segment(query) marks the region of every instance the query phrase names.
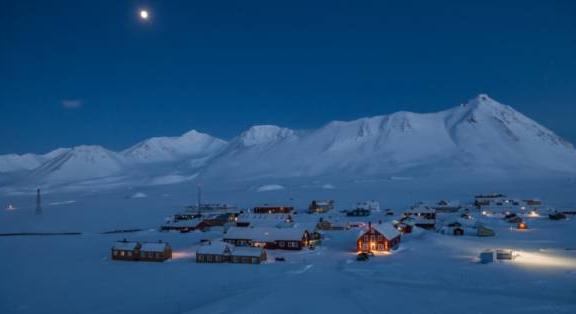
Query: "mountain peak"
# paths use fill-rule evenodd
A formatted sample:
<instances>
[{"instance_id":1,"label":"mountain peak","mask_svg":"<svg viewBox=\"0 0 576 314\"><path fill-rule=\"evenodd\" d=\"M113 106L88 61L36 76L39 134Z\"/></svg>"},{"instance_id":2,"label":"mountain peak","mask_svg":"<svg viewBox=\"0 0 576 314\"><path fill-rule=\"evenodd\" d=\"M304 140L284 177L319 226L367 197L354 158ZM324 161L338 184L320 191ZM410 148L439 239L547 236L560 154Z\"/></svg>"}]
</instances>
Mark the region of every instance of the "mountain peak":
<instances>
[{"instance_id":1,"label":"mountain peak","mask_svg":"<svg viewBox=\"0 0 576 314\"><path fill-rule=\"evenodd\" d=\"M296 136L294 131L290 129L281 127L274 125L256 125L251 127L247 130L242 133L239 137L239 141L245 146L250 146L269 143L275 142L280 140L287 139L295 138Z\"/></svg>"}]
</instances>

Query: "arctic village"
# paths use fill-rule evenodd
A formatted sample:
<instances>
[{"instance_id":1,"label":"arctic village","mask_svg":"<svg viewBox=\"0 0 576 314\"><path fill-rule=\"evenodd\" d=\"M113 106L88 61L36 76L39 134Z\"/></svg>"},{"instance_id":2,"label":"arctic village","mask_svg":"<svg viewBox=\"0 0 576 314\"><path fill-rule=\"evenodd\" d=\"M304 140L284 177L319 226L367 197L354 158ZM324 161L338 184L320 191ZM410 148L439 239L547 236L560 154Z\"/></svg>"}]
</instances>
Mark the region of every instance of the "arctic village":
<instances>
[{"instance_id":1,"label":"arctic village","mask_svg":"<svg viewBox=\"0 0 576 314\"><path fill-rule=\"evenodd\" d=\"M318 130L301 132L272 126L256 126L228 142L194 131L175 138L152 138L118 153L96 146L65 148L43 155L0 155L0 195L4 208L0 214L0 273L0 313L393 313L576 313L576 151L572 145L515 110L481 94L467 103L442 112L429 114L399 113L347 122L333 122Z\"/></svg>"}]
</instances>

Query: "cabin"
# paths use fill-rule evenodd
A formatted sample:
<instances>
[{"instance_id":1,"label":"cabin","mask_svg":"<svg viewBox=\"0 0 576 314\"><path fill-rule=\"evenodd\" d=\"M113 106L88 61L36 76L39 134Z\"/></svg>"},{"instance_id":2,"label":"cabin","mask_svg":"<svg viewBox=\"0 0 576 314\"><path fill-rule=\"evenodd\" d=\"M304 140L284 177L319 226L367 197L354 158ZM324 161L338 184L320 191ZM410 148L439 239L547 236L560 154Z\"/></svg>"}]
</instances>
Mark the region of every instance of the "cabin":
<instances>
[{"instance_id":1,"label":"cabin","mask_svg":"<svg viewBox=\"0 0 576 314\"><path fill-rule=\"evenodd\" d=\"M308 208L309 212L312 213L324 213L330 210L334 209L334 201L332 200L313 200L310 204Z\"/></svg>"},{"instance_id":2,"label":"cabin","mask_svg":"<svg viewBox=\"0 0 576 314\"><path fill-rule=\"evenodd\" d=\"M374 200L372 200L368 201L359 202L356 204L356 208L370 211L379 211L380 209L380 204L379 202Z\"/></svg>"},{"instance_id":3,"label":"cabin","mask_svg":"<svg viewBox=\"0 0 576 314\"><path fill-rule=\"evenodd\" d=\"M257 264L261 263L267 259L267 255L264 249L252 247L236 247L228 243L218 241L200 247L196 252L196 263L234 263Z\"/></svg>"},{"instance_id":4,"label":"cabin","mask_svg":"<svg viewBox=\"0 0 576 314\"><path fill-rule=\"evenodd\" d=\"M462 206L457 202L450 202L445 200L441 200L433 206L432 207L437 211L435 212L451 213L456 212L462 208Z\"/></svg>"},{"instance_id":5,"label":"cabin","mask_svg":"<svg viewBox=\"0 0 576 314\"><path fill-rule=\"evenodd\" d=\"M190 213L178 213L173 215L173 221L190 220L201 218L201 214L195 213L196 214Z\"/></svg>"},{"instance_id":6,"label":"cabin","mask_svg":"<svg viewBox=\"0 0 576 314\"><path fill-rule=\"evenodd\" d=\"M139 242L129 241L125 240L115 242L111 250L111 256L113 260L126 260L131 261L138 260L139 256L139 252L141 245Z\"/></svg>"},{"instance_id":7,"label":"cabin","mask_svg":"<svg viewBox=\"0 0 576 314\"><path fill-rule=\"evenodd\" d=\"M436 211L435 209L421 203L415 205L409 210L404 213L404 215L413 219L414 225L426 229L434 229L436 222Z\"/></svg>"},{"instance_id":8,"label":"cabin","mask_svg":"<svg viewBox=\"0 0 576 314\"><path fill-rule=\"evenodd\" d=\"M262 206L258 206L253 208L253 213L262 214L288 214L290 213L295 209L291 206L282 206L268 205L264 205Z\"/></svg>"},{"instance_id":9,"label":"cabin","mask_svg":"<svg viewBox=\"0 0 576 314\"><path fill-rule=\"evenodd\" d=\"M342 230L349 229L346 223L338 222L339 221L334 222L321 218L320 218L318 223L316 224L315 229L320 230Z\"/></svg>"},{"instance_id":10,"label":"cabin","mask_svg":"<svg viewBox=\"0 0 576 314\"><path fill-rule=\"evenodd\" d=\"M186 233L191 231L196 230L201 221L197 219L192 219L194 220L184 220L170 221L160 227L160 231L165 232L175 231L177 232Z\"/></svg>"},{"instance_id":11,"label":"cabin","mask_svg":"<svg viewBox=\"0 0 576 314\"><path fill-rule=\"evenodd\" d=\"M387 252L397 248L399 245L401 238L400 232L390 224L374 224L369 223L368 228L364 230L362 230L357 239L357 252Z\"/></svg>"},{"instance_id":12,"label":"cabin","mask_svg":"<svg viewBox=\"0 0 576 314\"><path fill-rule=\"evenodd\" d=\"M224 234L223 241L238 246L246 246L259 247L271 249L300 250L310 245L312 240L309 232L302 228L287 228L265 227L242 228L236 227L232 227Z\"/></svg>"},{"instance_id":13,"label":"cabin","mask_svg":"<svg viewBox=\"0 0 576 314\"><path fill-rule=\"evenodd\" d=\"M235 222L235 216L227 214L222 214L218 215L214 215L210 217L203 219L195 228L203 231L207 230L212 227L219 226L223 226L230 222Z\"/></svg>"},{"instance_id":14,"label":"cabin","mask_svg":"<svg viewBox=\"0 0 576 314\"><path fill-rule=\"evenodd\" d=\"M494 202L501 202L506 196L502 194L498 193L491 193L493 194L480 195L476 195L474 198L474 205L479 208L484 206L488 206L492 204Z\"/></svg>"},{"instance_id":15,"label":"cabin","mask_svg":"<svg viewBox=\"0 0 576 314\"><path fill-rule=\"evenodd\" d=\"M156 261L161 262L172 258L172 249L169 244L165 242L160 241L158 242L146 242L142 243L140 249L139 260L144 261Z\"/></svg>"},{"instance_id":16,"label":"cabin","mask_svg":"<svg viewBox=\"0 0 576 314\"><path fill-rule=\"evenodd\" d=\"M367 209L361 208L357 208L346 212L346 215L352 217L365 217L370 215L371 211Z\"/></svg>"}]
</instances>

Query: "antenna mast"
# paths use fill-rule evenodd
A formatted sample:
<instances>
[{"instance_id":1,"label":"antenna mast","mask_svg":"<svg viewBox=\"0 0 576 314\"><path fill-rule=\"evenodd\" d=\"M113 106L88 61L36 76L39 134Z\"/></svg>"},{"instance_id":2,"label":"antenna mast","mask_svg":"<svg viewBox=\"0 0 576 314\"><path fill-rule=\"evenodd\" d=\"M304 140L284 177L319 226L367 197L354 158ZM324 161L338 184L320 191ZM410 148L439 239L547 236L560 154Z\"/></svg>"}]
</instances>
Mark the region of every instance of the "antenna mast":
<instances>
[{"instance_id":1,"label":"antenna mast","mask_svg":"<svg viewBox=\"0 0 576 314\"><path fill-rule=\"evenodd\" d=\"M40 215L42 213L41 198L41 193L39 188L37 189L36 202L36 209L35 211L36 215Z\"/></svg>"}]
</instances>

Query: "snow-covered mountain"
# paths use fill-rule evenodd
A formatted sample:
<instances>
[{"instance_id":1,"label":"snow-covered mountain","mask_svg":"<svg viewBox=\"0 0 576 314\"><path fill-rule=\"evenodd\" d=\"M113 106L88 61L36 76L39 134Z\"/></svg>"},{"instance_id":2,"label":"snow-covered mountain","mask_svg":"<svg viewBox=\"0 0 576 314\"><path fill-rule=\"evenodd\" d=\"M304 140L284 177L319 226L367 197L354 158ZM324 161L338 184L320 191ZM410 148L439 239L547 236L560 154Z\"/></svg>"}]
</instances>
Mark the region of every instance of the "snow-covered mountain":
<instances>
[{"instance_id":1,"label":"snow-covered mountain","mask_svg":"<svg viewBox=\"0 0 576 314\"><path fill-rule=\"evenodd\" d=\"M78 180L99 178L114 175L120 174L124 168L125 164L121 156L116 153L99 146L91 145L82 145L63 151L33 170L28 176L31 180L42 183L47 182L57 182L55 183L78 181Z\"/></svg>"},{"instance_id":2,"label":"snow-covered mountain","mask_svg":"<svg viewBox=\"0 0 576 314\"><path fill-rule=\"evenodd\" d=\"M202 180L235 181L241 180L326 177L355 178L399 175L422 176L453 174L457 175L527 173L534 171L572 174L576 173L576 151L573 146L544 127L510 107L499 103L486 95L480 95L465 104L437 113L421 113L402 112L350 121L333 121L316 130L298 131L271 125L253 126L229 142L195 131L191 131L179 137L160 137L148 139L118 153L96 146L84 146L58 150L45 155L0 155L0 172L23 172L27 182L71 182L112 176L129 178L138 175L146 180L168 175Z\"/></svg>"},{"instance_id":3,"label":"snow-covered mountain","mask_svg":"<svg viewBox=\"0 0 576 314\"><path fill-rule=\"evenodd\" d=\"M156 137L145 140L121 152L121 155L129 162L142 163L173 162L188 159L191 161L205 160L221 151L227 145L226 141L192 130L178 137Z\"/></svg>"},{"instance_id":4,"label":"snow-covered mountain","mask_svg":"<svg viewBox=\"0 0 576 314\"><path fill-rule=\"evenodd\" d=\"M486 95L480 95L466 104L442 112L422 114L403 112L343 122L338 121L332 122L319 129L297 135L294 131L269 126L256 130L249 130L231 143L243 143L245 134L256 133L259 139L274 139L259 142L254 140L253 145L234 145L211 163L204 171L205 178L222 177L241 179L245 178L337 176L357 177L396 174L406 172L425 175L449 171L454 172L471 171L504 173L511 170L528 171L535 169L547 169L555 171L576 171L576 152L571 144L563 140L552 132L511 108L497 102ZM278 135L280 130L284 130L282 134L291 134L284 137Z\"/></svg>"}]
</instances>

